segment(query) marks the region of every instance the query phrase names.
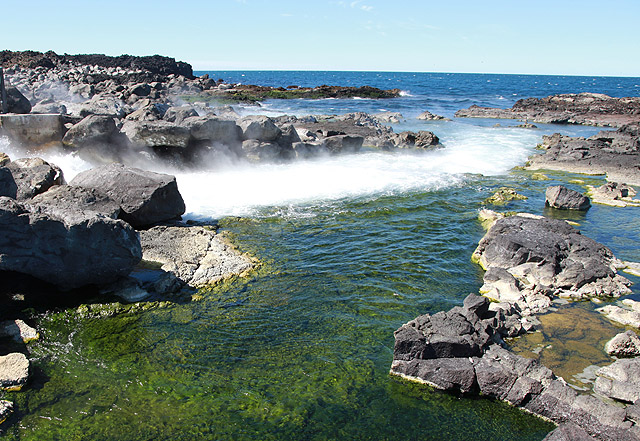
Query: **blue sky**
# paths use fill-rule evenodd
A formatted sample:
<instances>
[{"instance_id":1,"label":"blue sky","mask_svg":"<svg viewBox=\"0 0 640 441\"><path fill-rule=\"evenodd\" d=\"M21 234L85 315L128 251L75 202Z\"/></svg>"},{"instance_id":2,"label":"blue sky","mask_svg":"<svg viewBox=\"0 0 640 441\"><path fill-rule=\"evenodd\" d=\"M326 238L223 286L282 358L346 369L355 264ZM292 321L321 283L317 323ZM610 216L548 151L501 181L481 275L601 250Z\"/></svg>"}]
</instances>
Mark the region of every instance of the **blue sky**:
<instances>
[{"instance_id":1,"label":"blue sky","mask_svg":"<svg viewBox=\"0 0 640 441\"><path fill-rule=\"evenodd\" d=\"M3 23L0 29L0 49L54 51L58 53L93 53L145 55L161 54L191 63L196 70L346 70L516 73L586 75L640 76L640 35L639 31L640 5L639 0L577 1L408 0L302 1L233 0L180 2L172 1L95 1L5 0L2 6Z\"/></svg>"}]
</instances>

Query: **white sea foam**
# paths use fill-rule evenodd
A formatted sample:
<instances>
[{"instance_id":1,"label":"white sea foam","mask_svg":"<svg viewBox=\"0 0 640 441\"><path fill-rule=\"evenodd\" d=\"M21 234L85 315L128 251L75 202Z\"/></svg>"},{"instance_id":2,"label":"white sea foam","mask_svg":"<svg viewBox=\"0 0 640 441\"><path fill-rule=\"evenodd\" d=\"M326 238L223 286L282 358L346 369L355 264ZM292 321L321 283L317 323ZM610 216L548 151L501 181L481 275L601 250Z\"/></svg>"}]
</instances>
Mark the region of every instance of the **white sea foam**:
<instances>
[{"instance_id":1,"label":"white sea foam","mask_svg":"<svg viewBox=\"0 0 640 441\"><path fill-rule=\"evenodd\" d=\"M450 123L444 133L439 133L445 149L418 152L402 151L391 153L372 151L313 160L303 160L280 164L239 165L235 164L213 167L209 171L187 172L176 172L161 164L145 164L144 168L176 174L179 188L185 200L189 217L219 217L231 215L248 216L258 214L262 209L294 206L298 207L335 202L346 198L373 197L417 191L430 191L462 184L467 174L499 175L524 162L538 141L539 133L512 128L481 127L467 124ZM0 139L0 151L5 150L12 159L25 156L40 156L62 168L68 181L78 173L92 166L76 156L53 150L31 154L21 151Z\"/></svg>"},{"instance_id":2,"label":"white sea foam","mask_svg":"<svg viewBox=\"0 0 640 441\"><path fill-rule=\"evenodd\" d=\"M461 184L465 179L464 174L498 175L525 161L535 140L529 133L519 129L491 129L475 130L467 128L451 135L445 141L446 148L434 151L418 152L405 151L393 153L371 152L333 157L310 161L299 161L283 164L243 165L212 172L182 173L177 175L179 188L185 199L189 216L219 217L229 215L245 216L254 214L266 207L274 207L313 204L336 201L346 198L372 197L416 191L431 191Z\"/></svg>"}]
</instances>

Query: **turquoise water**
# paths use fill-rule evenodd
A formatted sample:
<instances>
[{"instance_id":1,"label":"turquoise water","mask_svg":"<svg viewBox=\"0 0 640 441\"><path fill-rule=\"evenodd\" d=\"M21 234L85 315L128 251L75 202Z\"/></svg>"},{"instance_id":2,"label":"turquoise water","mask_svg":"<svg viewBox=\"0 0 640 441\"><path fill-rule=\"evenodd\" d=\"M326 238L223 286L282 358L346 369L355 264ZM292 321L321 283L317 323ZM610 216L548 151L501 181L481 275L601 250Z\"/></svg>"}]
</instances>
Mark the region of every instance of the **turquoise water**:
<instances>
[{"instance_id":1,"label":"turquoise water","mask_svg":"<svg viewBox=\"0 0 640 441\"><path fill-rule=\"evenodd\" d=\"M385 153L367 149L361 154L294 163L246 166L212 164L208 170L177 173L178 184L187 204L187 219L217 219L242 250L259 258L263 265L248 277L227 282L203 294L201 300L102 319L86 319L68 310L37 317L42 339L29 345L35 378L23 392L2 394L16 403L17 414L4 435L7 440L175 440L322 440L345 439L380 440L542 440L553 426L505 404L488 400L456 397L390 377L394 330L417 315L445 310L460 304L467 293L479 291L483 271L469 260L483 232L476 215L484 200L501 186L510 186L529 198L497 209L504 211L525 211L573 219L587 235L609 246L619 258L640 261L638 208L618 209L596 205L584 215L544 211L544 190L548 185L571 180L577 176L548 172L549 181L532 181L530 172L511 170L525 161L545 133L592 134L599 129L545 125L534 131L512 128L518 122L475 120L430 123L409 119L395 129L433 130L446 144L443 150L420 153ZM481 104L500 99L484 77L469 83L457 83L445 110L455 107L469 84L476 84L465 100ZM417 113L429 99L444 106L446 95L426 95L374 103L394 111L405 105ZM374 105L356 100L317 100L308 109L351 111ZM68 179L88 165L68 156L52 155L50 159L62 166ZM268 102L263 108L242 111L283 113L288 105L301 112L303 103ZM602 178L581 178L592 184L603 183ZM5 145L1 148L15 157L20 153ZM619 82L601 79L615 91ZM581 184L568 184L573 189L585 191ZM529 77L519 80L525 91Z\"/></svg>"}]
</instances>

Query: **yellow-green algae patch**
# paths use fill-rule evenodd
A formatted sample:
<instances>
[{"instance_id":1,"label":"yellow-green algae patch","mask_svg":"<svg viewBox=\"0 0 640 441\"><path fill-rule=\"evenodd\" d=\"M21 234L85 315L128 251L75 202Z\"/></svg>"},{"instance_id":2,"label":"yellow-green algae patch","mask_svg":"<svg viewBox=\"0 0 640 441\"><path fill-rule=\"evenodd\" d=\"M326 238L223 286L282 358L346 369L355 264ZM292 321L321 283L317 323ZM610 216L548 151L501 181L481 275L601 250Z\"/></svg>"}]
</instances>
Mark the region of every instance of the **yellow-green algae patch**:
<instances>
[{"instance_id":1,"label":"yellow-green algae patch","mask_svg":"<svg viewBox=\"0 0 640 441\"><path fill-rule=\"evenodd\" d=\"M616 326L594 311L591 302L579 302L561 306L555 311L550 312L538 316L541 323L539 331L508 340L512 351L526 357L536 359L549 368L557 375L562 377L568 382L581 388L589 387L580 375L588 368L594 365L601 366L609 364L613 361L604 351L605 343L624 329Z\"/></svg>"}]
</instances>

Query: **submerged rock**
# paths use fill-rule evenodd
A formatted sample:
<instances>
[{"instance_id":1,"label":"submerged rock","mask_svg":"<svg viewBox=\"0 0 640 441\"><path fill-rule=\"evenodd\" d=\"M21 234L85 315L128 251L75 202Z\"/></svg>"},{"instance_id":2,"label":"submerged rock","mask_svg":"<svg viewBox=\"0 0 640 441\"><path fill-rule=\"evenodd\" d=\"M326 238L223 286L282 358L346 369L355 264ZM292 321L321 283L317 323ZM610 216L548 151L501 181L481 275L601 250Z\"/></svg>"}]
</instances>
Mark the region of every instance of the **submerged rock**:
<instances>
[{"instance_id":1,"label":"submerged rock","mask_svg":"<svg viewBox=\"0 0 640 441\"><path fill-rule=\"evenodd\" d=\"M22 389L27 382L29 377L29 369L30 365L29 361L25 355L21 353L11 353L4 356L0 356L0 389L15 391Z\"/></svg>"},{"instance_id":2,"label":"submerged rock","mask_svg":"<svg viewBox=\"0 0 640 441\"><path fill-rule=\"evenodd\" d=\"M501 187L490 197L484 200L483 203L488 204L499 205L503 205L515 200L525 200L529 198L516 192L516 190L511 188L505 187Z\"/></svg>"},{"instance_id":3,"label":"submerged rock","mask_svg":"<svg viewBox=\"0 0 640 441\"><path fill-rule=\"evenodd\" d=\"M105 194L119 204L122 211L119 217L126 221L136 228L142 228L160 222L179 218L185 211L185 204L178 190L176 180L174 176L147 171L118 164L112 164L92 169L79 174L71 181L72 185L88 188L95 189Z\"/></svg>"}]
</instances>

